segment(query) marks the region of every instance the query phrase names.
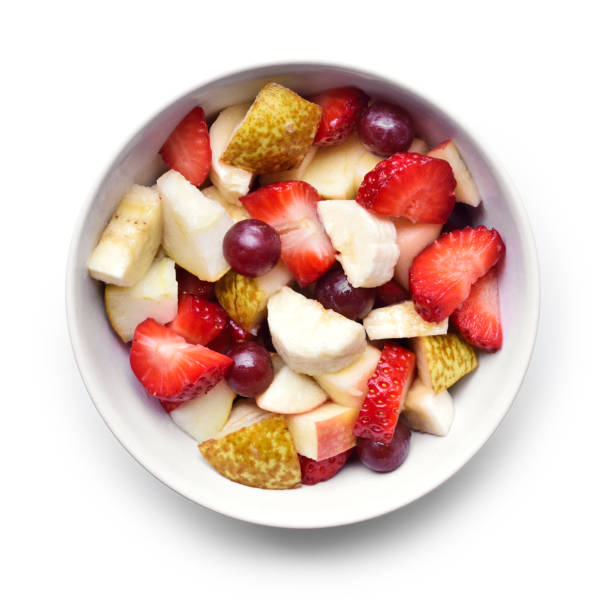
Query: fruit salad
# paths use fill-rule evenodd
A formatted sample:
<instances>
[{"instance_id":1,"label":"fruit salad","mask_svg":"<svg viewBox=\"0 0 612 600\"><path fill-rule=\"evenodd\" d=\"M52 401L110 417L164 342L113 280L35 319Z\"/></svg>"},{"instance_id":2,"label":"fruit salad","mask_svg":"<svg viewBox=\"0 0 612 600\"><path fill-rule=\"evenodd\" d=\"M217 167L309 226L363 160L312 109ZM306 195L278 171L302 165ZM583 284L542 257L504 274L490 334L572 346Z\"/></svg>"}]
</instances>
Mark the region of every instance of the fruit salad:
<instances>
[{"instance_id":1,"label":"fruit salad","mask_svg":"<svg viewBox=\"0 0 612 600\"><path fill-rule=\"evenodd\" d=\"M178 124L159 151L168 169L154 182L135 182L126 190L88 261L89 275L104 283L105 306L111 327L129 348L129 360L136 381L159 402L171 419L195 441L203 459L221 475L239 484L268 489L289 489L330 480L351 460L379 473L395 470L406 460L413 435L446 436L454 420L452 385L478 367L478 352L496 352L503 345L497 282L506 247L498 231L473 222L482 197L456 143L446 139L431 149L426 134L407 110L352 87L333 88L306 98L275 82L266 83L251 103L229 106L207 122L205 108L196 105Z\"/></svg>"}]
</instances>

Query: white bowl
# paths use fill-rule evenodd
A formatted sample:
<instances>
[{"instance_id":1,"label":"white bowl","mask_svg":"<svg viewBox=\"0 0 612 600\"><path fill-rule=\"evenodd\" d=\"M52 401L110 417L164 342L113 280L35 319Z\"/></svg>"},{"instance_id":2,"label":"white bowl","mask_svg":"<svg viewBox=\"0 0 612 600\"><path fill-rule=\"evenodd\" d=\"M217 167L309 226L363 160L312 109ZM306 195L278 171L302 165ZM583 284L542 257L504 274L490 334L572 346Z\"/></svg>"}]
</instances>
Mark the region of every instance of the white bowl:
<instances>
[{"instance_id":1,"label":"white bowl","mask_svg":"<svg viewBox=\"0 0 612 600\"><path fill-rule=\"evenodd\" d=\"M87 390L105 422L130 454L161 481L184 496L205 507L236 518L265 525L295 528L329 527L356 522L382 515L416 500L448 479L481 448L505 416L524 378L536 337L539 313L539 281L537 257L530 226L518 195L489 153L447 113L403 85L351 68L317 64L290 64L248 69L205 84L176 99L139 129L120 150L78 218L68 260L66 289L67 317L74 353ZM374 97L388 100L406 107L431 145L452 137L458 144L484 199L476 222L498 229L506 242L507 254L501 276L501 304L504 332L504 349L493 355L480 354L480 368L451 389L457 413L450 433L446 438L414 434L408 459L397 471L384 475L376 474L358 464L351 464L329 482L287 491L260 490L236 484L218 475L202 458L195 442L179 429L156 402L146 395L129 368L128 347L119 341L106 320L101 285L87 276L86 261L122 194L131 183L151 184L163 169L156 153L177 122L196 104L202 104L210 117L223 107L252 99L265 82L273 79L304 95L351 83Z\"/></svg>"}]
</instances>

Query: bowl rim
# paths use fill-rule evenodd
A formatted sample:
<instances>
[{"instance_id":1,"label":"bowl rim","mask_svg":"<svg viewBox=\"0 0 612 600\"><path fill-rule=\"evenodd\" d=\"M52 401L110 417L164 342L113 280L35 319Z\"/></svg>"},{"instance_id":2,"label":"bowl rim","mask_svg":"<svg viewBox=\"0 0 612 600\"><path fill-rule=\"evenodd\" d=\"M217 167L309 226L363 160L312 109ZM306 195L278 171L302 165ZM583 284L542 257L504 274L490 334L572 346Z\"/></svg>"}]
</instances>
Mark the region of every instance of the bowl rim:
<instances>
[{"instance_id":1,"label":"bowl rim","mask_svg":"<svg viewBox=\"0 0 612 600\"><path fill-rule=\"evenodd\" d=\"M296 529L312 529L342 526L372 519L393 512L427 495L455 475L482 449L503 422L522 386L532 358L540 327L541 295L540 267L535 240L525 207L516 187L487 143L483 143L481 135L477 136L462 126L445 104L397 80L346 63L289 61L280 63L261 63L216 75L190 88L160 106L125 138L90 190L87 200L78 211L69 247L66 265L65 294L67 328L74 358L88 395L109 430L128 453L156 479L175 492L198 505L236 519L260 525ZM199 90L212 84L220 85L238 78L254 79L290 69L297 75L326 69L339 70L387 84L413 95L445 115L449 122L464 134L486 159L497 181L506 192L506 197L512 207L526 259L526 279L533 301L529 339L520 363L512 362L513 378L505 384L503 411L499 420L464 459L417 494L400 501L382 505L372 504L358 517L331 520L324 517L304 523L288 522L281 514L272 519L225 509L222 503L203 502L186 488L167 481L157 471L154 465L132 447L128 440L121 439L92 387L91 367L83 360L82 343L76 322L75 288L79 262L77 250L85 222L102 185L112 171L116 168L121 152L155 121L164 110Z\"/></svg>"}]
</instances>

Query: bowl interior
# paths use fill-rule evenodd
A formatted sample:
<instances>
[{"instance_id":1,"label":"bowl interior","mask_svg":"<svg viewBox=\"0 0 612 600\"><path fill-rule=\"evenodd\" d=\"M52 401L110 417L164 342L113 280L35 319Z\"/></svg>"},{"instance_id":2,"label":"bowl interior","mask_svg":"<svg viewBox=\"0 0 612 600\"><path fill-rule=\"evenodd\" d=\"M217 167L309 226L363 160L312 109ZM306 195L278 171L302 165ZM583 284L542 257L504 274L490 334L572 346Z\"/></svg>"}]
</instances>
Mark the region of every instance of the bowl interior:
<instances>
[{"instance_id":1,"label":"bowl interior","mask_svg":"<svg viewBox=\"0 0 612 600\"><path fill-rule=\"evenodd\" d=\"M358 521L383 514L417 499L451 476L484 444L504 416L518 390L529 361L537 329L539 298L537 263L531 232L520 201L502 174L494 166L491 157L447 113L403 86L353 69L319 65L290 65L265 67L237 73L199 87L173 102L141 128L124 146L104 176L78 222L69 258L67 277L67 302L68 322L75 355L88 390L101 415L126 449L145 467L167 485L199 504L246 521L286 527L325 527ZM130 370L127 347L113 334L105 315L101 285L88 277L85 262L125 189L132 183L152 184L164 168L156 153L171 130L194 105L201 104L209 117L228 105L251 100L264 83L272 79L304 95L332 87L355 84L372 96L401 104L414 116L419 134L432 145L453 137L472 172L484 200L478 211L478 222L499 230L507 245L507 255L501 274L501 303L504 332L504 349L493 355L480 354L480 368L451 389L456 411L452 432L444 439L416 433L413 437L409 457L399 470L382 477L356 464L351 464L326 484L286 491L268 491L244 487L220 477L202 458L194 441L177 427L155 401L146 396Z\"/></svg>"}]
</instances>

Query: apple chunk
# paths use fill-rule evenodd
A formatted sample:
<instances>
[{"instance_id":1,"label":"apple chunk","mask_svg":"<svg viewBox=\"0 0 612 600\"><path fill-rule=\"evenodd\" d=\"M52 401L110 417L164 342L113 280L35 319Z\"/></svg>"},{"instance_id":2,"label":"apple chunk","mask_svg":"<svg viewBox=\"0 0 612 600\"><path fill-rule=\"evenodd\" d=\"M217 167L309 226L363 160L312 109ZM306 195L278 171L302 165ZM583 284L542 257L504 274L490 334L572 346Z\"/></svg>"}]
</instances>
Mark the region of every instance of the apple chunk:
<instances>
[{"instance_id":1,"label":"apple chunk","mask_svg":"<svg viewBox=\"0 0 612 600\"><path fill-rule=\"evenodd\" d=\"M286 417L291 435L298 453L314 460L321 461L341 453L356 445L356 439L353 433L353 429L359 413L358 409L339 405L333 402L326 403L307 413L292 415Z\"/></svg>"}]
</instances>

